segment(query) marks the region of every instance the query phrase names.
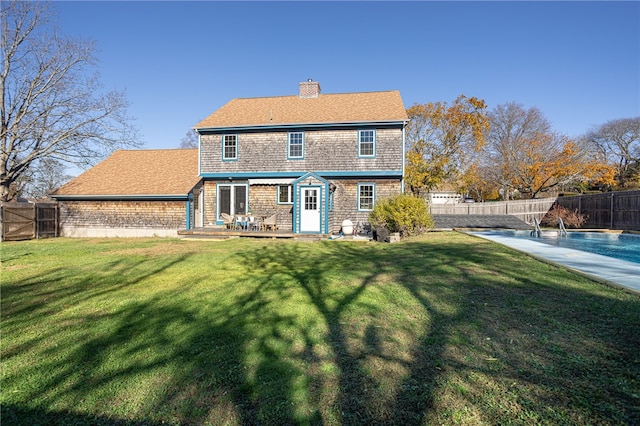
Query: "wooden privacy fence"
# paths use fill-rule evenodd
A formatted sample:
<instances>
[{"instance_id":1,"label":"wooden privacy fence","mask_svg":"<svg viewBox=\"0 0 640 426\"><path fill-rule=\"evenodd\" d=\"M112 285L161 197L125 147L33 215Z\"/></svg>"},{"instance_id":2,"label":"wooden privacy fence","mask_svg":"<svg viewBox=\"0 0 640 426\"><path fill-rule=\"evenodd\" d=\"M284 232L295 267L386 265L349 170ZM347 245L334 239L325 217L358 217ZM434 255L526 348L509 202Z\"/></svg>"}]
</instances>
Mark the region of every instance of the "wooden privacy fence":
<instances>
[{"instance_id":1,"label":"wooden privacy fence","mask_svg":"<svg viewBox=\"0 0 640 426\"><path fill-rule=\"evenodd\" d=\"M550 210L557 198L545 198L541 199L522 200L495 202L469 203L441 204L430 204L430 214L451 215L512 215L529 224L534 224L534 218L539 220Z\"/></svg>"},{"instance_id":2,"label":"wooden privacy fence","mask_svg":"<svg viewBox=\"0 0 640 426\"><path fill-rule=\"evenodd\" d=\"M3 203L0 207L0 214L2 233L1 237L3 241L21 240L37 238L58 237L58 227L59 210L57 203Z\"/></svg>"},{"instance_id":3,"label":"wooden privacy fence","mask_svg":"<svg viewBox=\"0 0 640 426\"><path fill-rule=\"evenodd\" d=\"M640 190L626 191L593 194L565 197L558 197L557 204L570 210L576 210L580 214L584 215L588 218L582 228L597 228L631 230L640 230Z\"/></svg>"}]
</instances>

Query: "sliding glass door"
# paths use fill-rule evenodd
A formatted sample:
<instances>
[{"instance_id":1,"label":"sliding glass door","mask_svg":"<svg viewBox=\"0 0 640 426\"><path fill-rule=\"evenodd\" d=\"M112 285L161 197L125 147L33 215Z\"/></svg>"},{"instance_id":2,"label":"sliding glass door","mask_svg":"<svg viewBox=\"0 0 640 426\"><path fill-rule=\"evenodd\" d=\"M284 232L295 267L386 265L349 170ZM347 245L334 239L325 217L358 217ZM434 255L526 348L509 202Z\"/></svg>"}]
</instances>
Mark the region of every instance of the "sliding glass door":
<instances>
[{"instance_id":1,"label":"sliding glass door","mask_svg":"<svg viewBox=\"0 0 640 426\"><path fill-rule=\"evenodd\" d=\"M217 216L219 220L221 220L220 215L224 213L231 215L246 213L247 205L248 184L219 184L217 187L217 200L218 212Z\"/></svg>"}]
</instances>

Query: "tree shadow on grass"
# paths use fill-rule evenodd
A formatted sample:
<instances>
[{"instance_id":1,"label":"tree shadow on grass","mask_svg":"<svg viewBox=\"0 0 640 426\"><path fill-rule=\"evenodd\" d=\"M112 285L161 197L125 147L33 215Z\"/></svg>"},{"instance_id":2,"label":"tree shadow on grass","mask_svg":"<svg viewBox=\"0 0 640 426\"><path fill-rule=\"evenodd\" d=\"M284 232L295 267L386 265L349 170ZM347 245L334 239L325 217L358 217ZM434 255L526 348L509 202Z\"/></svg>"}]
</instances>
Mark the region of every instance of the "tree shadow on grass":
<instances>
[{"instance_id":1,"label":"tree shadow on grass","mask_svg":"<svg viewBox=\"0 0 640 426\"><path fill-rule=\"evenodd\" d=\"M436 379L440 400L436 417L425 411L420 419L406 419L407 424L452 420L443 404L451 403L468 418L476 417L478 422L496 424L516 422L528 422L581 424L587 415L587 423L630 424L640 417L638 390L640 367L640 298L602 286L563 269L533 261L522 261L524 265L514 264L510 251L493 244L445 245L429 248L427 265L405 264L399 280L426 309L434 313L434 334L442 340L440 358L435 363L430 339L417 346L407 383L415 386L435 368L443 372ZM440 287L436 293L441 295L454 290L458 311L450 315L437 314L432 302L434 294L426 298L423 293L425 287ZM400 418L416 404L416 394L411 386L404 389L396 398L396 418ZM425 280L415 279L426 271L444 267L446 274L432 274ZM421 244L408 244L403 251L424 250ZM443 393L449 394L448 400L441 397Z\"/></svg>"},{"instance_id":2,"label":"tree shadow on grass","mask_svg":"<svg viewBox=\"0 0 640 426\"><path fill-rule=\"evenodd\" d=\"M67 326L74 328L64 350L35 341L41 361L18 371L26 375L44 366L55 373L36 386L23 390L22 404L3 404L3 418L42 421L48 417L73 420L77 424L393 424L449 423L455 421L455 410L465 410L480 423L524 423L528 418L541 423L570 423L586 412L595 423L630 423L638 414L632 389L637 389L639 337L638 298L614 296L594 285L591 292L563 285L561 281L574 282L577 277L546 265L532 272L512 263L514 256L489 244L468 245L445 240L437 244L412 241L391 245L344 243L259 243L241 246L228 260L243 273L226 278L225 272L183 277L173 288L142 297L80 317L66 316ZM183 255L119 280L109 275L109 284L91 293L88 281L47 293L47 299L60 309L76 298L86 301L118 289L129 289L135 296L136 284L177 264L192 262L191 255ZM22 325L54 313L43 298L31 310L24 304L30 290L41 297L36 284L8 296ZM632 328L615 328L617 317ZM492 399L484 394L494 390L504 393ZM12 349L14 354L30 350L24 345ZM9 376L9 390L20 379ZM55 271L41 283L57 280ZM41 401L35 407L28 404L29 399ZM582 324L584 318L594 318L592 324ZM485 377L492 381L490 388L483 384ZM117 262L109 267L118 275Z\"/></svg>"},{"instance_id":3,"label":"tree shadow on grass","mask_svg":"<svg viewBox=\"0 0 640 426\"><path fill-rule=\"evenodd\" d=\"M436 246L410 242L379 249L346 244L327 246L325 252L307 251L301 246L284 246L246 256L246 264L259 272L258 276L266 284L284 276L303 290L327 326L326 335L337 371L338 392L332 414L320 408L321 418L344 424L413 424L454 421L457 410L463 412L468 409L482 422L497 423L535 419L544 422L577 422L587 413L593 419L626 423L637 416L637 383L640 315L631 306L640 306L639 299L591 283L594 292L562 284L578 281L589 288L589 281L561 269L539 264L531 269L515 264L512 254L494 245L443 243ZM353 308L363 303L363 295L381 286L396 286L406 289L422 311L421 332L414 334L407 357L383 344L389 336L384 327L373 315L363 319L369 323L358 332L354 327ZM371 366L382 365L387 369L391 363L404 371L391 393L394 401L374 390L385 384ZM335 292L335 276L345 276L343 292ZM485 395L493 387L509 395L492 398ZM446 397L458 403L447 418ZM630 328L611 327L617 318L623 320ZM491 378L489 388L483 388L480 378L485 375ZM395 313L387 306L381 317ZM603 399L602 388L612 397ZM597 364L607 369L598 371ZM585 317L594 320L585 324Z\"/></svg>"},{"instance_id":4,"label":"tree shadow on grass","mask_svg":"<svg viewBox=\"0 0 640 426\"><path fill-rule=\"evenodd\" d=\"M317 408L324 422L342 424L388 424L419 419L428 405L436 369L422 368L420 380L419 393L415 391L412 400L416 404L400 407L393 413L383 403L385 397L376 395L379 377L368 372L367 360L374 357L399 365L403 368L410 368L412 361L406 361L398 354L387 355L382 348L382 338L373 322L383 327L387 312L380 312L378 319L362 317L367 324L359 331L352 326L357 319L352 315L361 309L366 312L366 302L359 299L370 287L385 285L377 280L384 274L396 275L404 260L400 260L407 252L390 253L350 244L325 245L324 251L311 250L299 245L279 246L277 250L268 249L245 255L244 263L256 271L254 279L262 280L265 285L280 281L284 278L303 292L314 310L318 313L326 328L325 340L328 344L331 357L324 360L334 366L335 372L324 377L320 373L315 379L318 383L316 389L310 389L309 398L314 401L322 401L323 382L335 377L337 391L331 405ZM425 325L428 330L424 339L430 340L430 358L435 364L442 349L442 340L432 338L442 321L436 314L430 325ZM314 342L307 337L308 331L304 334L307 351L303 357L311 374L321 366L313 365L323 359L322 355L315 353Z\"/></svg>"}]
</instances>

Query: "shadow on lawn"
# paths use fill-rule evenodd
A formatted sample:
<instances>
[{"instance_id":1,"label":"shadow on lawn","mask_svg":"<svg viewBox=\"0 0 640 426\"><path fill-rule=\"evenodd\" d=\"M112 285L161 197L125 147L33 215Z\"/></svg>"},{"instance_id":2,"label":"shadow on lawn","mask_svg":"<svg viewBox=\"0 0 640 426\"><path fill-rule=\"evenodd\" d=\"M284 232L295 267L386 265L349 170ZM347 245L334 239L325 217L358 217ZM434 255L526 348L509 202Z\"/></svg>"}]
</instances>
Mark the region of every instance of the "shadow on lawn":
<instances>
[{"instance_id":1,"label":"shadow on lawn","mask_svg":"<svg viewBox=\"0 0 640 426\"><path fill-rule=\"evenodd\" d=\"M628 315L624 323L640 326L639 318L625 302L640 308L638 298L626 302L601 296L594 285L593 293L570 288L557 283L570 274L556 271L548 276L513 265L511 256L488 243L427 245L417 242L383 245L326 242L317 244L294 243L258 244L239 250L232 258L235 266L245 270L241 277L224 283L224 273L215 275L216 283L206 276L181 282L179 288L71 320L67 326L77 328L78 341L71 342L63 357L55 346L39 354L43 362L30 368L46 368L55 372L42 387L26 392L25 400L43 399L42 410L2 404L3 423L17 419L32 422L129 425L156 424L416 424L447 422L445 404L467 409L485 423L522 422L529 417L541 423L562 423L552 409L567 416L564 421L572 424L571 410L577 406L578 416L587 413L595 423L628 423L639 414L632 390L637 388L639 330L615 328L616 317ZM98 299L107 292L128 289L135 295L136 284L175 265L191 261L187 254L146 269L143 261L137 273L118 272L117 261L103 285L92 287L90 282L78 282L58 291L45 283L58 279L59 270L2 296L12 303L9 315L25 316L25 323L50 315L72 300ZM88 394L95 400L90 416L49 408L85 406ZM475 377L490 375L501 395L486 399L487 391ZM200 291L203 303L195 303L193 291ZM22 346L2 356L10 356L29 348ZM128 421L124 418L146 418L144 422ZM50 335L31 342L42 344ZM40 298L30 305L29 295ZM585 318L593 318L593 323L580 323Z\"/></svg>"}]
</instances>

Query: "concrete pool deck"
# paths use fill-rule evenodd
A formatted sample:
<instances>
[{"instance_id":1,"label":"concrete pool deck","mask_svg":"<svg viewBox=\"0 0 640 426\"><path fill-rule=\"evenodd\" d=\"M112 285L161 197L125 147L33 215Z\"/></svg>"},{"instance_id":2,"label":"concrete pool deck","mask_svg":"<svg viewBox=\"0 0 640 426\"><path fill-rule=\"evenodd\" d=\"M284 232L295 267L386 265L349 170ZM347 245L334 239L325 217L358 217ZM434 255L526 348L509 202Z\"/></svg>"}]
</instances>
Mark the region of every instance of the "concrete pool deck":
<instances>
[{"instance_id":1,"label":"concrete pool deck","mask_svg":"<svg viewBox=\"0 0 640 426\"><path fill-rule=\"evenodd\" d=\"M469 231L465 233L495 242L522 252L533 257L549 263L562 266L568 269L602 283L640 294L640 264L588 252L555 246L522 238L510 237L499 232L483 231Z\"/></svg>"}]
</instances>

